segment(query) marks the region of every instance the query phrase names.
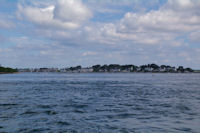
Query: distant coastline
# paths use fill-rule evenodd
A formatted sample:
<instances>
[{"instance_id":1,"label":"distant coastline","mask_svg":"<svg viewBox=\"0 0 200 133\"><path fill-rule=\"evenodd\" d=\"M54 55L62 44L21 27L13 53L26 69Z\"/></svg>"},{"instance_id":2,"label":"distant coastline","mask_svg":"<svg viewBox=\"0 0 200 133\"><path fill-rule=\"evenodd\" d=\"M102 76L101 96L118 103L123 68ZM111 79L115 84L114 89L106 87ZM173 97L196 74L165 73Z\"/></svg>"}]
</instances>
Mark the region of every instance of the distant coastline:
<instances>
[{"instance_id":1,"label":"distant coastline","mask_svg":"<svg viewBox=\"0 0 200 133\"><path fill-rule=\"evenodd\" d=\"M30 68L21 69L17 69L18 72L30 72L34 73L41 72L50 72L67 73L200 73L200 70L194 70L190 68L184 68L183 66L175 67L167 65L161 65L161 66L154 64L150 64L138 66L134 65L123 65L115 64L111 64L109 65L95 65L91 67L84 67L80 66L61 68L62 69L56 68L34 68L30 69Z\"/></svg>"},{"instance_id":2,"label":"distant coastline","mask_svg":"<svg viewBox=\"0 0 200 133\"><path fill-rule=\"evenodd\" d=\"M0 74L22 73L26 72L35 73L42 73L46 72L59 73L200 73L200 70L194 70L190 68L185 68L182 66L176 67L178 68L167 65L161 65L161 66L154 64L143 65L139 66L133 65L123 65L115 64L111 64L109 65L95 65L91 67L84 67L80 66L61 68L62 69L56 68L31 68L15 69L7 67L4 67L0 66Z\"/></svg>"}]
</instances>

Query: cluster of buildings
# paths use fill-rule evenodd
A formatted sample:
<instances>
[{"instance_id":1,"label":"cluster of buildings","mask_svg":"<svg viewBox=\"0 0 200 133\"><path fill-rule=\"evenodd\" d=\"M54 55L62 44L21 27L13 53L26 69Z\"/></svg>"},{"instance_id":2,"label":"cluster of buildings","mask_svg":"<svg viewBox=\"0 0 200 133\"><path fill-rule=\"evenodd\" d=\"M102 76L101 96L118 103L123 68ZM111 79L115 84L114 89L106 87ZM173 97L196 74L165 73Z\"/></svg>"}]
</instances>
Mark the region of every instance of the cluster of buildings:
<instances>
[{"instance_id":1,"label":"cluster of buildings","mask_svg":"<svg viewBox=\"0 0 200 133\"><path fill-rule=\"evenodd\" d=\"M93 68L89 67L90 68L82 68L71 70L73 69L68 68L60 69L60 72L66 73L70 72L68 73L89 73L93 72Z\"/></svg>"},{"instance_id":2,"label":"cluster of buildings","mask_svg":"<svg viewBox=\"0 0 200 133\"><path fill-rule=\"evenodd\" d=\"M49 72L53 72L68 73L89 73L93 72L93 68L84 68L72 70L68 68L61 68L63 69L55 68L38 68L32 69L26 68L24 69L18 69L18 72L30 72L34 73Z\"/></svg>"},{"instance_id":3,"label":"cluster of buildings","mask_svg":"<svg viewBox=\"0 0 200 133\"><path fill-rule=\"evenodd\" d=\"M28 69L18 69L19 72L52 72L69 73L84 73L101 72L112 72L110 73L121 72L127 73L130 72L143 72L166 73L164 72L171 73L189 73L194 71L190 68L185 68L181 66L177 67L179 68L163 65L159 66L155 64L151 64L139 66L131 65L124 65L112 64L110 65L95 65L91 67L88 67L84 68L80 66L65 68L60 69L56 68L46 68Z\"/></svg>"}]
</instances>

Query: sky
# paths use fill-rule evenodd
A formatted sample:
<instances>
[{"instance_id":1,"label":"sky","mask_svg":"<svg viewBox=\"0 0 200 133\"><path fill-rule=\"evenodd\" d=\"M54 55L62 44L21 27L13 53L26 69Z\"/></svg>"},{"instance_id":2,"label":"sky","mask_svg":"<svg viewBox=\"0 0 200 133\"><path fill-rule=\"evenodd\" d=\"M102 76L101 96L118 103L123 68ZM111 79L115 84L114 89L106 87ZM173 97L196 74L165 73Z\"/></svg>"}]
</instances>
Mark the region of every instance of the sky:
<instances>
[{"instance_id":1,"label":"sky","mask_svg":"<svg viewBox=\"0 0 200 133\"><path fill-rule=\"evenodd\" d=\"M56 67L60 68L79 65L86 66L91 66L97 64L129 64L140 65L154 63L160 65L165 64L165 65L190 67L194 69L200 69L200 0L41 0L0 0L0 64L4 66L20 68Z\"/></svg>"}]
</instances>

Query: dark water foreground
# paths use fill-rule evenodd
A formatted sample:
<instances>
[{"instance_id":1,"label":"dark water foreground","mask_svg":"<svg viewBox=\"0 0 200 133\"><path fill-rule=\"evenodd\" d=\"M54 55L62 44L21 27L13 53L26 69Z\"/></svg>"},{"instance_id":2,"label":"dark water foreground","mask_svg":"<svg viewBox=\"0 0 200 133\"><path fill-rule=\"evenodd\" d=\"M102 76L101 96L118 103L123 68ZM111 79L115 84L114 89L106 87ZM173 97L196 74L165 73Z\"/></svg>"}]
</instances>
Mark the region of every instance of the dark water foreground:
<instances>
[{"instance_id":1,"label":"dark water foreground","mask_svg":"<svg viewBox=\"0 0 200 133\"><path fill-rule=\"evenodd\" d=\"M51 133L63 132L70 133L154 133L200 133L200 74L115 74L46 74L18 74L0 75L0 132L17 133L40 133L38 132Z\"/></svg>"}]
</instances>

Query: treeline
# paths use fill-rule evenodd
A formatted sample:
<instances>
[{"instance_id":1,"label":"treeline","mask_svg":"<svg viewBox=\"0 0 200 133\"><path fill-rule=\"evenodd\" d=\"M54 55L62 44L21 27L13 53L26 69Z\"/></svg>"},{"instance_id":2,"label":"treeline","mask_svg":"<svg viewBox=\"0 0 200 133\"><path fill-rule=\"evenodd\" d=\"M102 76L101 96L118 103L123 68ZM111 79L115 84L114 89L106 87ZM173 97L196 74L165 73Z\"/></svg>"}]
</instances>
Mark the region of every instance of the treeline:
<instances>
[{"instance_id":1,"label":"treeline","mask_svg":"<svg viewBox=\"0 0 200 133\"><path fill-rule=\"evenodd\" d=\"M96 65L92 66L94 72L182 72L180 73L188 72L192 72L194 71L190 68L184 68L183 66L179 66L178 68L167 65L162 65L160 66L156 64L151 64L138 66L134 65L123 65L115 64L111 64L109 65Z\"/></svg>"},{"instance_id":2,"label":"treeline","mask_svg":"<svg viewBox=\"0 0 200 133\"><path fill-rule=\"evenodd\" d=\"M143 73L147 72L158 73L186 73L197 72L189 68L185 68L182 66L176 67L178 68L167 65L162 65L160 66L156 64L150 64L138 66L134 65L123 65L115 64L112 64L108 65L96 65L89 67L85 67L79 66L63 68L62 69L56 68L47 68L29 69L18 69L19 72L61 72L65 73L66 72L79 73L83 73L100 72L139 72Z\"/></svg>"},{"instance_id":3,"label":"treeline","mask_svg":"<svg viewBox=\"0 0 200 133\"><path fill-rule=\"evenodd\" d=\"M99 65L96 65L92 66L94 72L104 72L117 71L121 71L125 70L128 71L126 70L133 71L137 69L137 66L133 65L123 65L115 64L111 64L109 65L101 65L103 66Z\"/></svg>"},{"instance_id":4,"label":"treeline","mask_svg":"<svg viewBox=\"0 0 200 133\"><path fill-rule=\"evenodd\" d=\"M14 73L19 71L17 69L13 69L8 67L4 67L0 66L0 73Z\"/></svg>"}]
</instances>

